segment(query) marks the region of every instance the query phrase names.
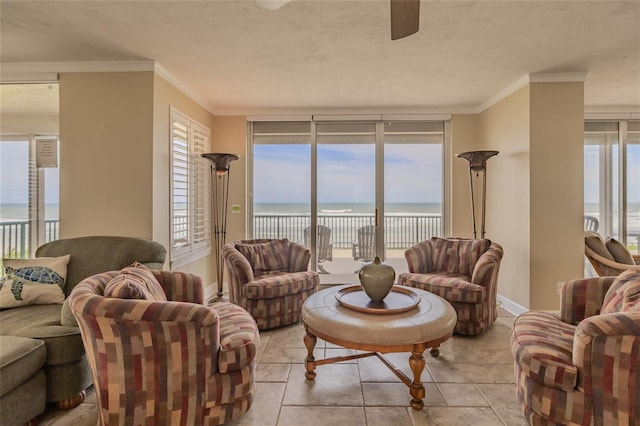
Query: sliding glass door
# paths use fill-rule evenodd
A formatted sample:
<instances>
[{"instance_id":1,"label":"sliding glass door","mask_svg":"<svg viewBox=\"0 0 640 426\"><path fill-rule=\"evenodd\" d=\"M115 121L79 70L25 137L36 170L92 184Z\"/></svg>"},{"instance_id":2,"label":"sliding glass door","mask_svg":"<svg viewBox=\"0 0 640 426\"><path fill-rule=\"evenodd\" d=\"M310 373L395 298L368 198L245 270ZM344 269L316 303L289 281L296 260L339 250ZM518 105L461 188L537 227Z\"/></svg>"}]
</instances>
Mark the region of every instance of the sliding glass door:
<instances>
[{"instance_id":1,"label":"sliding glass door","mask_svg":"<svg viewBox=\"0 0 640 426\"><path fill-rule=\"evenodd\" d=\"M250 162L252 174L250 235L255 238L285 238L305 245L313 251L309 268L319 271L323 284L357 282L357 273L364 263L372 261L376 255L391 264L398 274L407 270L404 252L407 248L430 237L443 235L443 200L444 176L443 167L444 123L423 121L374 121L354 122L312 121L305 122L254 122L249 125L252 150Z\"/></svg>"}]
</instances>

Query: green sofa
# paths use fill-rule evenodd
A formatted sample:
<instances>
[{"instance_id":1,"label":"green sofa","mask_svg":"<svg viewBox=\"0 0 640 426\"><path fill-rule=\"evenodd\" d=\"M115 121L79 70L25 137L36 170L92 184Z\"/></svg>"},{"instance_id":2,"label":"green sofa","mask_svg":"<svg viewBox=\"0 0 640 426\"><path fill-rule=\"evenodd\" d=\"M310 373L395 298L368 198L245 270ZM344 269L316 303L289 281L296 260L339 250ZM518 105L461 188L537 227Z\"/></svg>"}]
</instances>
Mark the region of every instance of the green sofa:
<instances>
[{"instance_id":1,"label":"green sofa","mask_svg":"<svg viewBox=\"0 0 640 426\"><path fill-rule=\"evenodd\" d=\"M38 395L43 382L46 387L46 403L57 403L59 408L70 408L82 402L85 390L92 384L92 376L87 361L79 329L67 303L68 298L64 304L32 305L0 310L0 333L2 344L0 359L7 370L2 372L3 384L0 388L0 424L18 424L26 422L44 411L42 404L32 404L34 394ZM89 236L52 241L39 247L36 252L36 257L55 257L70 255L65 286L65 299L80 281L95 274L117 270L136 262L142 263L151 269L162 269L166 256L166 248L159 243L144 239L112 236ZM12 381L5 382L9 370L15 371L16 367L11 365L19 362L28 365L20 376L12 377ZM44 377L43 381L36 370L42 370ZM39 345L37 341L43 341L44 349ZM22 339L12 339L8 337L18 337ZM40 361L44 352L44 362ZM29 338L36 341L30 343Z\"/></svg>"}]
</instances>

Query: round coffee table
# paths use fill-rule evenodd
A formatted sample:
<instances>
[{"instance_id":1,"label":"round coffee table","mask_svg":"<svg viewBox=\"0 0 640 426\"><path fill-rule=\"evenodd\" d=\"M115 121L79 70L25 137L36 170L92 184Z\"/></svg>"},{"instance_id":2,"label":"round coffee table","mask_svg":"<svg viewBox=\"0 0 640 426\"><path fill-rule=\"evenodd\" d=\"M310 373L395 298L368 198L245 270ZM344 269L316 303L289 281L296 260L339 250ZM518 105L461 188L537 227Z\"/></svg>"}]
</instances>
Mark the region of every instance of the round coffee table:
<instances>
[{"instance_id":1,"label":"round coffee table","mask_svg":"<svg viewBox=\"0 0 640 426\"><path fill-rule=\"evenodd\" d=\"M306 371L305 375L308 380L313 380L316 376L315 368L320 365L372 356L377 356L409 389L411 397L411 406L417 410L422 409L425 390L421 380L421 374L425 366L423 353L428 347L432 356L439 356L439 346L451 336L457 320L456 312L450 304L439 296L416 288L401 286L394 286L395 290L400 290L404 293L413 293L417 301L414 307L402 312L388 314L378 309L354 308L339 301L340 296L354 285L342 285L322 290L307 298L302 307L302 319L306 332L304 339L307 355L305 362ZM317 338L348 348L367 352L349 356L335 357L316 360L313 353ZM413 375L413 381L380 354L391 352L410 352L409 362Z\"/></svg>"}]
</instances>

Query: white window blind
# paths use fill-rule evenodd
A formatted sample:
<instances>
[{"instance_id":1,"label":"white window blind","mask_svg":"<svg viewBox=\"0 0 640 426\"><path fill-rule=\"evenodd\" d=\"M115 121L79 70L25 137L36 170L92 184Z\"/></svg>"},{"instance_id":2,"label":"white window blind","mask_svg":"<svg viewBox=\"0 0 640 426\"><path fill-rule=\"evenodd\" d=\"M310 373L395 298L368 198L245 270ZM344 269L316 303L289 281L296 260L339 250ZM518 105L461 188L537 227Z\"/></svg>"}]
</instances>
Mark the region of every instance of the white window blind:
<instances>
[{"instance_id":1,"label":"white window blind","mask_svg":"<svg viewBox=\"0 0 640 426\"><path fill-rule=\"evenodd\" d=\"M176 109L172 108L170 120L171 132L171 261L174 266L194 260L198 257L207 255L211 245L210 232L210 189L209 168L207 164L207 160L201 157L202 153L208 152L210 141L210 134L209 129L194 121Z\"/></svg>"}]
</instances>

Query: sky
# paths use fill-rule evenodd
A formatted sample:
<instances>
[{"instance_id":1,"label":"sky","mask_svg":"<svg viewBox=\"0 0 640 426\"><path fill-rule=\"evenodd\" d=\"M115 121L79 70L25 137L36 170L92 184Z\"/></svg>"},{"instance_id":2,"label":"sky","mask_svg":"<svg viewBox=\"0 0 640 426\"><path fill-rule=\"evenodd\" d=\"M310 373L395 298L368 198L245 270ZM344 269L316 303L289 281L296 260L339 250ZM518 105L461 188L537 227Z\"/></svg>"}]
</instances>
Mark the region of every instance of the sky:
<instances>
[{"instance_id":1,"label":"sky","mask_svg":"<svg viewBox=\"0 0 640 426\"><path fill-rule=\"evenodd\" d=\"M318 201L322 203L373 203L375 195L375 149L373 144L318 144ZM386 146L385 159L385 201L395 203L418 202L442 202L442 189L441 146L433 144L395 144ZM254 203L305 203L310 201L311 161L310 145L256 145L254 151Z\"/></svg>"},{"instance_id":2,"label":"sky","mask_svg":"<svg viewBox=\"0 0 640 426\"><path fill-rule=\"evenodd\" d=\"M28 171L29 143L25 141L0 141L0 204L28 204ZM59 199L59 174L57 168L49 168L45 170L45 204L57 204Z\"/></svg>"}]
</instances>

